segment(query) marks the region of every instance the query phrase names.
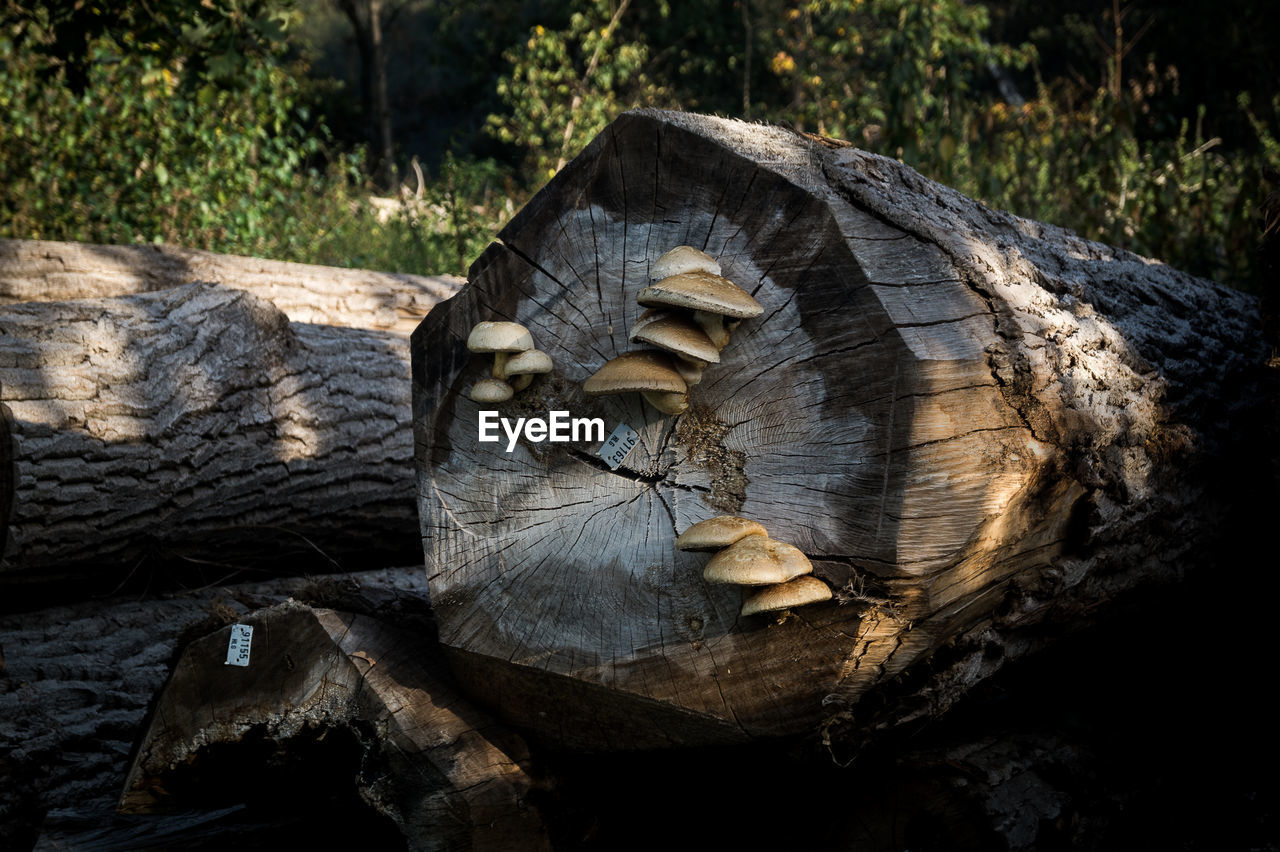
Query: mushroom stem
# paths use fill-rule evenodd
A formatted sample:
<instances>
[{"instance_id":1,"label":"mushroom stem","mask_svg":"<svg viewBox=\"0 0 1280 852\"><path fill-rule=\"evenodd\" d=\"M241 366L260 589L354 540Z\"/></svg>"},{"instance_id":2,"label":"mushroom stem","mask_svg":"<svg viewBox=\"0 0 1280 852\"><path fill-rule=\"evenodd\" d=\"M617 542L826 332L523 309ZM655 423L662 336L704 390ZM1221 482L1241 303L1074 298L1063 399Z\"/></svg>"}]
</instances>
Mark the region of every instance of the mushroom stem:
<instances>
[{"instance_id":1,"label":"mushroom stem","mask_svg":"<svg viewBox=\"0 0 1280 852\"><path fill-rule=\"evenodd\" d=\"M698 324L711 340L718 350L723 350L729 341L730 335L722 315L696 309L693 313L693 320Z\"/></svg>"},{"instance_id":2,"label":"mushroom stem","mask_svg":"<svg viewBox=\"0 0 1280 852\"><path fill-rule=\"evenodd\" d=\"M640 391L644 399L663 414L676 415L683 413L688 407L688 392L673 392L651 391Z\"/></svg>"},{"instance_id":3,"label":"mushroom stem","mask_svg":"<svg viewBox=\"0 0 1280 852\"><path fill-rule=\"evenodd\" d=\"M515 392L519 392L529 387L534 377L534 374L522 374L510 379L509 382Z\"/></svg>"},{"instance_id":4,"label":"mushroom stem","mask_svg":"<svg viewBox=\"0 0 1280 852\"><path fill-rule=\"evenodd\" d=\"M494 352L494 365L492 374L495 379L506 379L505 370L507 361L509 357L509 352Z\"/></svg>"}]
</instances>

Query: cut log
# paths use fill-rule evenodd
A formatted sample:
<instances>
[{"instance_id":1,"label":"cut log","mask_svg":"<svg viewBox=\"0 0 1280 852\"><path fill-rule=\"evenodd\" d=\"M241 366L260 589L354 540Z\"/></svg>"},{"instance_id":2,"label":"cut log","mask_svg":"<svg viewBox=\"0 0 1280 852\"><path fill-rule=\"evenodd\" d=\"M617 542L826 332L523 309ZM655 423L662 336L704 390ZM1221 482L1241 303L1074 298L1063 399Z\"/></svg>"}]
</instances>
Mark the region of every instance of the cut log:
<instances>
[{"instance_id":1,"label":"cut log","mask_svg":"<svg viewBox=\"0 0 1280 852\"><path fill-rule=\"evenodd\" d=\"M373 618L289 602L241 617L237 622L188 645L156 705L153 721L130 770L120 804L125 813L156 812L180 802L243 801L247 789L268 800L281 792L264 789L258 763L264 742L284 751L311 740L304 729L344 730L355 736L360 751L348 782L373 807L393 820L414 850L549 848L538 813L525 801L533 785L525 767L529 756L523 741L471 707L422 665L430 646L425 637L402 633ZM229 664L228 639L239 624L252 627L252 634L237 647L242 664Z\"/></svg>"},{"instance_id":2,"label":"cut log","mask_svg":"<svg viewBox=\"0 0 1280 852\"><path fill-rule=\"evenodd\" d=\"M312 579L295 578L229 587L216 587L167 599L90 601L29 613L0 616L0 834L0 848L29 848L47 811L60 826L81 823L78 835L110 825L112 810L122 791L131 756L145 731L144 723L184 644L248 617L251 611L295 598L318 607L335 607L367 613L412 634L403 640L405 653L419 653L418 662L434 659L424 573L416 567ZM225 798L211 790L204 801L191 789L186 805L206 811ZM458 719L469 717L464 700L448 705ZM499 745L508 742L503 734L477 723ZM266 767L240 755L260 775ZM518 755L518 739L505 748ZM96 846L69 842L68 849ZM256 649L269 654L270 647L260 643Z\"/></svg>"},{"instance_id":3,"label":"cut log","mask_svg":"<svg viewBox=\"0 0 1280 852\"><path fill-rule=\"evenodd\" d=\"M220 254L167 245L100 245L66 242L0 239L0 303L23 301L57 301L112 297L161 290L199 281L241 289L275 304L291 321L390 331L408 335L432 306L454 294L463 281L455 276L423 276L301 264Z\"/></svg>"},{"instance_id":4,"label":"cut log","mask_svg":"<svg viewBox=\"0 0 1280 852\"><path fill-rule=\"evenodd\" d=\"M1250 297L1061 230L988 209L892 161L790 131L684 114L640 110L617 119L519 214L471 268L468 287L429 314L414 336L414 420L423 542L440 637L466 690L513 721L561 742L588 748L638 748L823 732L829 741L855 744L872 732L939 713L976 683L1043 640L1048 622L1074 622L1127 589L1171 579L1203 561L1242 487L1215 479L1257 405L1264 347ZM586 397L581 384L607 360L636 347L627 340L653 260L682 243L706 251L765 308L762 316L743 322L679 415L662 415L634 395ZM747 516L808 555L838 600L798 610L792 618L739 617L744 591L702 582L704 555L676 552L672 543L691 523L725 512ZM470 327L483 320L520 321L557 370L508 403L477 405L466 392L489 366L464 348ZM478 441L479 410L492 409L512 420L559 410L636 430L640 441L616 472L595 455L599 441Z\"/></svg>"},{"instance_id":5,"label":"cut log","mask_svg":"<svg viewBox=\"0 0 1280 852\"><path fill-rule=\"evenodd\" d=\"M211 284L193 284L155 293L100 300L15 304L0 308L0 400L9 412L4 446L13 451L7 520L3 569L45 575L79 565L78 572L177 560L260 565L318 572L411 563L419 558L411 457L407 339L389 332L292 323L274 306L249 294Z\"/></svg>"}]
</instances>

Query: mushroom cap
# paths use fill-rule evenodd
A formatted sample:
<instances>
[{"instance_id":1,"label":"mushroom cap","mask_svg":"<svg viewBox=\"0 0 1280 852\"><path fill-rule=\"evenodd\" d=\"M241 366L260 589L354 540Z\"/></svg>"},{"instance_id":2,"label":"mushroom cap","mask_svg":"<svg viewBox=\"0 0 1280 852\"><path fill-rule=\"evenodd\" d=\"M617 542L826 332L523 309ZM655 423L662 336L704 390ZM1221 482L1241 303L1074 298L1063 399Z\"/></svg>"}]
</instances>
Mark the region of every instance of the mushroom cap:
<instances>
[{"instance_id":1,"label":"mushroom cap","mask_svg":"<svg viewBox=\"0 0 1280 852\"><path fill-rule=\"evenodd\" d=\"M534 345L529 331L519 323L496 321L485 321L476 324L470 333L467 342L467 347L470 351L479 353L518 352L533 349Z\"/></svg>"},{"instance_id":2,"label":"mushroom cap","mask_svg":"<svg viewBox=\"0 0 1280 852\"><path fill-rule=\"evenodd\" d=\"M677 415L687 410L689 403L687 392L672 392L650 391L640 391L646 401L661 413L671 415Z\"/></svg>"},{"instance_id":3,"label":"mushroom cap","mask_svg":"<svg viewBox=\"0 0 1280 852\"><path fill-rule=\"evenodd\" d=\"M705 566L703 576L708 583L731 583L741 585L768 585L784 583L798 576L812 572L812 565L806 556L794 546L756 534L743 537L729 547L715 554Z\"/></svg>"},{"instance_id":4,"label":"mushroom cap","mask_svg":"<svg viewBox=\"0 0 1280 852\"><path fill-rule=\"evenodd\" d=\"M714 313L733 318L749 318L759 316L764 309L751 295L728 279L701 270L667 277L642 290L637 297L638 304L648 307L674 307Z\"/></svg>"},{"instance_id":5,"label":"mushroom cap","mask_svg":"<svg viewBox=\"0 0 1280 852\"><path fill-rule=\"evenodd\" d=\"M786 609L793 607L826 601L832 598L832 591L823 581L811 575L804 575L781 584L768 586L752 594L745 600L741 612L743 616Z\"/></svg>"},{"instance_id":6,"label":"mushroom cap","mask_svg":"<svg viewBox=\"0 0 1280 852\"><path fill-rule=\"evenodd\" d=\"M716 550L727 547L749 535L767 536L767 530L758 522L738 516L726 515L708 518L691 525L676 540L675 545L677 549L688 551L705 551Z\"/></svg>"},{"instance_id":7,"label":"mushroom cap","mask_svg":"<svg viewBox=\"0 0 1280 852\"><path fill-rule=\"evenodd\" d=\"M634 351L625 353L607 362L583 383L583 390L587 395L596 396L637 391L654 391L670 393L687 393L687 385L671 364L672 358L667 353L651 351Z\"/></svg>"},{"instance_id":8,"label":"mushroom cap","mask_svg":"<svg viewBox=\"0 0 1280 852\"><path fill-rule=\"evenodd\" d=\"M487 403L503 402L512 398L514 394L514 390L507 382L500 379L486 378L477 382L470 391L470 398L476 402Z\"/></svg>"},{"instance_id":9,"label":"mushroom cap","mask_svg":"<svg viewBox=\"0 0 1280 852\"><path fill-rule=\"evenodd\" d=\"M648 343L676 354L689 360L716 363L720 361L719 350L699 325L686 316L669 310L649 309L644 312L632 328L630 340Z\"/></svg>"},{"instance_id":10,"label":"mushroom cap","mask_svg":"<svg viewBox=\"0 0 1280 852\"><path fill-rule=\"evenodd\" d=\"M651 266L650 275L653 280L659 280L670 276L693 271L703 271L719 276L722 270L717 261L707 254L690 246L683 245L675 247L658 258Z\"/></svg>"},{"instance_id":11,"label":"mushroom cap","mask_svg":"<svg viewBox=\"0 0 1280 852\"><path fill-rule=\"evenodd\" d=\"M551 372L554 366L551 357L541 350L529 349L513 356L508 359L504 367L504 374L509 377L518 375L539 374Z\"/></svg>"}]
</instances>

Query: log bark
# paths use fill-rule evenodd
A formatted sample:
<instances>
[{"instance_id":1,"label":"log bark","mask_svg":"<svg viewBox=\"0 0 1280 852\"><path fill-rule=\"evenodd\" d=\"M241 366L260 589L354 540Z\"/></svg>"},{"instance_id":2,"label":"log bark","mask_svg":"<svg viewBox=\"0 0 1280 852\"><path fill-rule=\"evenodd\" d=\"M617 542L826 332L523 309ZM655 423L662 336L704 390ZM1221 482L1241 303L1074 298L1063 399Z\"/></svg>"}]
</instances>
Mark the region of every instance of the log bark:
<instances>
[{"instance_id":1,"label":"log bark","mask_svg":"<svg viewBox=\"0 0 1280 852\"><path fill-rule=\"evenodd\" d=\"M442 642L467 690L514 722L561 742L588 748L634 748L819 733L834 747L855 748L877 732L939 713L987 676L1127 590L1176 578L1211 555L1241 486L1222 481L1245 424L1257 414L1265 352L1250 297L1058 229L988 209L895 163L834 142L778 129L676 113L638 111L619 118L525 208L472 267L467 288L429 315L414 335L414 417L422 536ZM627 338L652 261L680 243L705 250L765 307L763 316L743 324L679 416L663 416L633 396L587 398L580 384L608 359L636 347ZM696 521L723 512L749 516L806 553L838 598L782 621L739 616L742 591L701 581L704 556L674 551L674 537ZM464 348L469 329L481 320L521 321L556 363L556 373L506 404L477 406L466 393L487 367ZM480 443L476 427L480 407L513 418L561 410L635 428L641 441L616 472L595 457L595 443Z\"/></svg>"},{"instance_id":2,"label":"log bark","mask_svg":"<svg viewBox=\"0 0 1280 852\"><path fill-rule=\"evenodd\" d=\"M161 290L198 281L216 283L246 291L279 307L291 321L390 331L408 335L432 306L454 294L463 281L455 276L423 276L301 264L220 254L168 245L98 245L67 242L0 239L0 303L105 298Z\"/></svg>"},{"instance_id":3,"label":"log bark","mask_svg":"<svg viewBox=\"0 0 1280 852\"><path fill-rule=\"evenodd\" d=\"M143 574L177 563L319 571L348 570L416 561L418 552L411 466L407 340L392 332L292 323L271 304L244 292L210 284L192 284L154 293L99 300L15 304L0 308L0 400L9 412L4 447L12 449L12 462L0 488L13 505L7 515L3 570L47 577L104 571L113 566L139 567Z\"/></svg>"}]
</instances>

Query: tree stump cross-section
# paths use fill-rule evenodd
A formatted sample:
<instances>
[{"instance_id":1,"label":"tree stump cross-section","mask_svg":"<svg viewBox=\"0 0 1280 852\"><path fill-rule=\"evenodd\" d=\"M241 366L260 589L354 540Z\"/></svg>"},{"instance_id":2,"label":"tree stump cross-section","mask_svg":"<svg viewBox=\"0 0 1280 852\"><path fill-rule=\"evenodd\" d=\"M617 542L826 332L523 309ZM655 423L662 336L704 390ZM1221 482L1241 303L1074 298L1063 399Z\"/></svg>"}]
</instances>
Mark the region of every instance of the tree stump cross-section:
<instances>
[{"instance_id":1,"label":"tree stump cross-section","mask_svg":"<svg viewBox=\"0 0 1280 852\"><path fill-rule=\"evenodd\" d=\"M1223 508L1199 474L1224 447L1231 405L1205 406L1223 387L1244 388L1262 349L1248 297L1055 229L990 210L887 160L785 130L677 113L638 111L616 120L515 218L471 268L468 287L432 311L413 336L415 436L423 542L440 637L465 688L513 721L565 743L591 748L702 744L814 732L836 718L889 726L942 708L1028 643L1021 638L1047 617L1075 617L1127 588L1168 575L1171 560L1194 558ZM635 394L588 399L580 385L607 360L639 346L627 342L654 259L683 243L705 251L764 307L763 316L744 322L677 417L659 414ZM692 523L724 512L745 515L806 553L838 597L784 619L739 616L744 590L702 582L704 555L677 552L672 543ZM479 405L466 394L489 366L464 348L469 328L483 319L521 322L556 368L508 403ZM640 442L615 472L595 456L596 443L480 442L476 433L482 408L512 419L561 410L637 430Z\"/></svg>"}]
</instances>

